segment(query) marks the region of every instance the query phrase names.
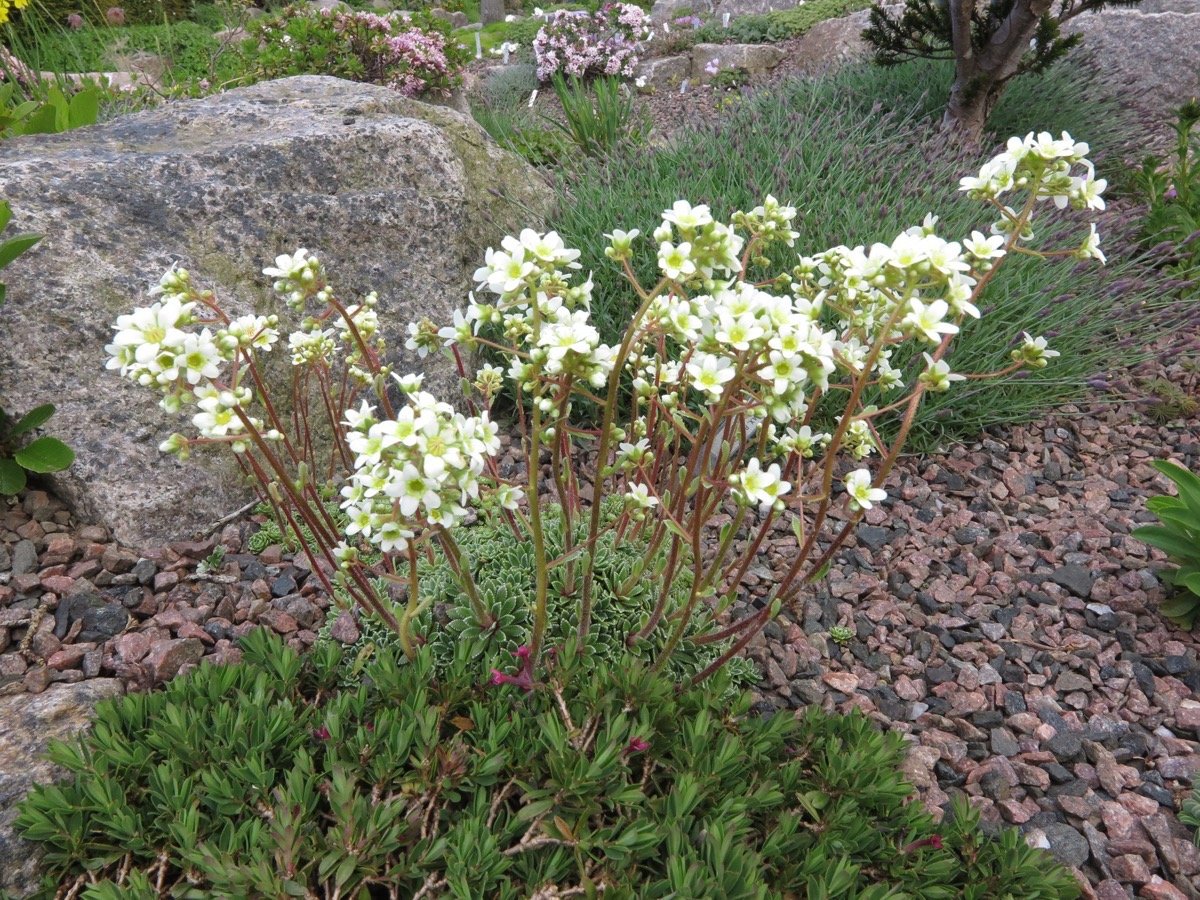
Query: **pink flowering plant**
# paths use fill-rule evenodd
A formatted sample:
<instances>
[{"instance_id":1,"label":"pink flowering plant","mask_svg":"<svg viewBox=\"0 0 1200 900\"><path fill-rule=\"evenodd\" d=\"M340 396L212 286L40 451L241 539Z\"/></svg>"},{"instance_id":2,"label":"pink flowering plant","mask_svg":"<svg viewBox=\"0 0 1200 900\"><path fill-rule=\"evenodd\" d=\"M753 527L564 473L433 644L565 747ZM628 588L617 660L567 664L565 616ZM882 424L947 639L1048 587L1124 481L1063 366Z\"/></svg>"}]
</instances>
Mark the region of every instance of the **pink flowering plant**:
<instances>
[{"instance_id":1,"label":"pink flowering plant","mask_svg":"<svg viewBox=\"0 0 1200 900\"><path fill-rule=\"evenodd\" d=\"M447 24L424 13L382 15L364 11L347 12L291 7L255 26L258 45L254 52L262 77L274 78L300 74L323 74L387 86L409 97L433 92L446 92L461 82L461 73L470 56L467 48L451 38Z\"/></svg>"},{"instance_id":2,"label":"pink flowering plant","mask_svg":"<svg viewBox=\"0 0 1200 900\"><path fill-rule=\"evenodd\" d=\"M597 75L633 77L645 42L652 33L649 17L639 6L620 2L607 4L593 14L580 11L559 10L550 15L534 40L533 45L538 79L545 82L558 73L577 78Z\"/></svg>"},{"instance_id":3,"label":"pink flowering plant","mask_svg":"<svg viewBox=\"0 0 1200 900\"><path fill-rule=\"evenodd\" d=\"M709 660L689 677L698 683L731 660L777 613L798 603L866 513L887 504L886 485L925 394L1046 365L1057 355L1042 338L1023 335L1006 368L986 373L955 373L949 362L954 337L980 315L981 297L1013 254L1104 260L1094 225L1073 246L1037 247L1033 224L1038 205L1102 209L1105 181L1095 178L1086 144L1045 134L1017 138L959 187L993 211L992 224L958 239L943 237L932 214L888 243L827 249L766 281L751 281L746 272L769 267L772 250L795 244L794 209L771 198L722 222L705 207L678 200L651 235L613 230L606 255L622 268L639 303L618 344L605 344L590 317L591 278L556 234L526 230L488 251L469 302L449 323L412 322L407 347L423 356L443 351L455 362L467 392L464 413L423 391L421 376L396 374L386 360L373 295L347 304L332 290L320 262L302 249L265 269L283 303L304 317L285 342L296 374L287 406L270 398L261 357L284 342L278 316L231 316L184 271L172 270L159 282L156 302L117 320L108 366L161 394L165 410L189 412L195 435L169 437L162 449L184 456L199 443L232 449L282 521L306 537L303 548L327 589L362 605L395 632L410 659L439 626L427 615L431 594L421 580L422 562L436 545L456 580L479 636L502 627L514 610L494 608L477 584L497 560L462 552L477 510L530 550L529 591L514 598L530 625L509 671L493 671L493 683L537 690L551 634L564 635L563 620L583 653L613 624L596 613L600 590L617 599L648 590L649 607L618 636L631 651L653 645L651 667L662 672L675 655L709 647ZM735 610L748 574L780 523L793 532L795 547L762 606ZM504 479L494 458L502 443L490 410L506 385L515 391L524 471ZM636 560L620 578L600 572L602 551L630 547ZM660 277L652 286L639 283L630 261L640 252L655 253ZM581 400L602 411L598 430L577 425L573 412ZM317 417L334 431L332 453L320 456ZM503 362L469 370L466 361L485 351Z\"/></svg>"}]
</instances>

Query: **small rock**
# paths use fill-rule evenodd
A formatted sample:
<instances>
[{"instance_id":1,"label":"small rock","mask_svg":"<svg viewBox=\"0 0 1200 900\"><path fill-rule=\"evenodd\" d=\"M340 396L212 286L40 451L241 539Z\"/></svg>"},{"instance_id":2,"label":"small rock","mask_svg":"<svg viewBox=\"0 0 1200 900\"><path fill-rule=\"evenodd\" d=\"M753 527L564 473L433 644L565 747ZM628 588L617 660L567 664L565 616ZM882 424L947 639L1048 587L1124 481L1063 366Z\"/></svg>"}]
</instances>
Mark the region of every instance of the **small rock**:
<instances>
[{"instance_id":1,"label":"small rock","mask_svg":"<svg viewBox=\"0 0 1200 900\"><path fill-rule=\"evenodd\" d=\"M1187 895L1155 874L1141 889L1138 896L1147 900L1188 900Z\"/></svg>"},{"instance_id":2,"label":"small rock","mask_svg":"<svg viewBox=\"0 0 1200 900\"><path fill-rule=\"evenodd\" d=\"M857 688L859 684L859 678L851 673L839 672L829 672L822 675L822 680L833 689L846 694L852 694Z\"/></svg>"},{"instance_id":3,"label":"small rock","mask_svg":"<svg viewBox=\"0 0 1200 900\"><path fill-rule=\"evenodd\" d=\"M260 621L267 625L280 634L289 634L298 630L298 623L291 615L281 610L271 608L264 611L259 617Z\"/></svg>"},{"instance_id":4,"label":"small rock","mask_svg":"<svg viewBox=\"0 0 1200 900\"><path fill-rule=\"evenodd\" d=\"M1091 691L1093 688L1093 682L1088 678L1075 672L1067 670L1061 673L1055 683L1055 689L1062 693L1069 693L1075 691Z\"/></svg>"},{"instance_id":5,"label":"small rock","mask_svg":"<svg viewBox=\"0 0 1200 900\"><path fill-rule=\"evenodd\" d=\"M1151 880L1151 873L1146 863L1141 857L1134 855L1124 855L1112 859L1109 864L1113 876L1122 882L1136 884L1143 884Z\"/></svg>"},{"instance_id":6,"label":"small rock","mask_svg":"<svg viewBox=\"0 0 1200 900\"><path fill-rule=\"evenodd\" d=\"M204 645L200 640L193 638L185 638L161 641L152 647L144 662L151 672L155 682L162 683L175 676L183 665L197 662L204 656Z\"/></svg>"},{"instance_id":7,"label":"small rock","mask_svg":"<svg viewBox=\"0 0 1200 900\"><path fill-rule=\"evenodd\" d=\"M38 564L36 547L32 540L21 540L16 543L11 553L10 569L14 576L30 574L36 570Z\"/></svg>"},{"instance_id":8,"label":"small rock","mask_svg":"<svg viewBox=\"0 0 1200 900\"><path fill-rule=\"evenodd\" d=\"M1078 565L1065 565L1058 568L1049 576L1049 580L1069 591L1076 596L1085 599L1089 597L1092 591L1095 580L1088 570Z\"/></svg>"},{"instance_id":9,"label":"small rock","mask_svg":"<svg viewBox=\"0 0 1200 900\"><path fill-rule=\"evenodd\" d=\"M1048 849L1063 865L1073 868L1079 868L1087 861L1090 855L1090 848L1086 839L1079 831L1069 825L1062 823L1053 823L1045 825L1042 829L1049 843Z\"/></svg>"}]
</instances>

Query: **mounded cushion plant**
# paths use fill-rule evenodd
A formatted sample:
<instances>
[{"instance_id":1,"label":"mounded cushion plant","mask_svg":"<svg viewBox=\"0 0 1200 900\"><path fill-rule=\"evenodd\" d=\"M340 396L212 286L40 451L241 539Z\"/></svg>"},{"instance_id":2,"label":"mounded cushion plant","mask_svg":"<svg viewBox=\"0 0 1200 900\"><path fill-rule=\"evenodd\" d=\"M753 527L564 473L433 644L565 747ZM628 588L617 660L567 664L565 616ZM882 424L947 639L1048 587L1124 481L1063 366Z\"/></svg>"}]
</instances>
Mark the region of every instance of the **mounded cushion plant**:
<instances>
[{"instance_id":1,"label":"mounded cushion plant","mask_svg":"<svg viewBox=\"0 0 1200 900\"><path fill-rule=\"evenodd\" d=\"M62 785L36 787L21 809L17 828L45 849L48 871L41 898L73 884L89 900L183 897L657 897L1062 898L1078 896L1073 879L1041 851L1028 848L1014 830L986 839L964 805L939 826L915 801L898 771L903 739L879 733L862 715L751 716L748 696L729 704L723 675L686 692L637 664L597 668L586 676L572 647L560 646L543 684L534 689L486 680L465 651L440 678L426 649L409 665L401 655L382 654L365 668L359 688L338 690L340 649L326 642L303 659L265 630L246 637L243 664L201 667L157 693L128 695L99 705L92 732L74 744L56 743L50 753L71 775Z\"/></svg>"}]
</instances>

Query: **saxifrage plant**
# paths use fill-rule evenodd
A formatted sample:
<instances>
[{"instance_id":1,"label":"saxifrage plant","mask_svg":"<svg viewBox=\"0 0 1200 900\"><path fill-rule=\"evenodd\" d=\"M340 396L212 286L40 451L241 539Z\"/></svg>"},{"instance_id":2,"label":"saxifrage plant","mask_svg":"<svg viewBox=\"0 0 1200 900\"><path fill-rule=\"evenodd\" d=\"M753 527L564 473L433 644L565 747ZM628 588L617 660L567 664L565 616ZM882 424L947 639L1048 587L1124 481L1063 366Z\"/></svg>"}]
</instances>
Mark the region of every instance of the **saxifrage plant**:
<instances>
[{"instance_id":1,"label":"saxifrage plant","mask_svg":"<svg viewBox=\"0 0 1200 900\"><path fill-rule=\"evenodd\" d=\"M133 694L99 704L90 734L71 743L55 742L49 754L69 774L65 783L36 786L20 811L16 828L44 850L47 874L38 900L69 892L86 900L234 897L386 898L648 898L921 897L930 900L1065 900L1079 895L1073 879L1046 852L1029 848L1014 829L986 839L965 802L937 826L898 772L905 745L899 735L880 733L863 715L750 716L748 695L729 700L723 679L682 692L638 663L584 667L569 641L548 668L545 689L527 693L515 684L489 685L474 677L466 642L456 645L456 661L438 676L428 647L403 666L389 653L371 660L355 688L338 690L340 651L327 643L302 658L265 629L245 637L243 664L201 667L158 692Z\"/></svg>"},{"instance_id":2,"label":"saxifrage plant","mask_svg":"<svg viewBox=\"0 0 1200 900\"><path fill-rule=\"evenodd\" d=\"M801 599L869 509L887 500L885 486L925 393L1046 364L1056 355L1043 338L1019 337L1009 365L996 372L956 374L946 360L954 337L978 312L987 287L1014 254L1104 260L1094 226L1074 245L1035 249L1031 223L1039 203L1083 209L1102 207L1103 180L1095 178L1084 144L1044 133L1017 139L959 187L994 210L992 227L955 242L939 236L933 215L887 244L826 250L769 279L751 283L746 273L769 267L772 248L793 243L795 210L772 199L722 224L705 207L677 201L652 234L660 279L641 285L629 263L640 244L637 232L612 231L607 255L626 272L640 304L616 346L604 344L589 317L591 282L575 275L577 253L554 235L527 230L490 251L475 277L479 293L449 324L411 323L408 346L422 355L444 349L456 362L469 390L467 415L423 391L420 375L398 376L385 364L374 295L346 305L332 288L319 261L302 249L266 268L278 295L304 319L287 341L295 372L290 416L270 398L260 356L281 340L279 318L260 315L231 316L183 270L170 270L157 285L161 300L118 319L108 367L163 394L162 406L173 413L189 406L198 437L174 434L162 447L184 457L194 444L229 445L286 527L301 535L312 569L329 593L362 606L393 629L410 660L431 637L416 628L431 601L420 585L420 558L437 546L455 576L481 635L499 626L474 577L489 561L465 556L457 539L473 505L533 548L530 630L523 669L533 690L544 658L552 595L570 598L582 653L594 629L598 545L603 537L646 542L645 565L614 590L623 597L640 578L652 577L655 606L626 640L630 646L665 634L652 668L662 672L681 646L728 646L691 680L700 683L745 647L779 611ZM775 525L791 526L797 546L761 606L722 624ZM512 480L502 477L494 457L502 443L489 410L507 381L514 389L526 471ZM597 431L573 426L572 406L583 399L602 410ZM488 364L468 376L463 357L479 349L502 354L508 368ZM551 552L546 530L552 504L564 522L562 552ZM689 593L681 608L669 614L670 585L689 571ZM623 509L611 522L602 514L607 496L621 497ZM818 407L840 411L824 432L815 418ZM333 434L332 452L320 452L321 421ZM331 515L324 502L340 494L344 522ZM692 630L696 615L715 623L701 634ZM400 601L377 590L380 578L397 591ZM550 465L546 491L539 478L544 461ZM662 570L646 568L665 551ZM576 464L586 452L596 468Z\"/></svg>"},{"instance_id":3,"label":"saxifrage plant","mask_svg":"<svg viewBox=\"0 0 1200 900\"><path fill-rule=\"evenodd\" d=\"M1200 478L1174 462L1160 460L1152 463L1155 469L1172 481L1178 489L1178 496L1167 495L1150 498L1147 502L1147 509L1158 517L1161 524L1140 527L1131 531L1131 536L1163 551L1179 568L1165 573L1176 594L1161 605L1161 611L1180 627L1191 629L1200 615Z\"/></svg>"}]
</instances>

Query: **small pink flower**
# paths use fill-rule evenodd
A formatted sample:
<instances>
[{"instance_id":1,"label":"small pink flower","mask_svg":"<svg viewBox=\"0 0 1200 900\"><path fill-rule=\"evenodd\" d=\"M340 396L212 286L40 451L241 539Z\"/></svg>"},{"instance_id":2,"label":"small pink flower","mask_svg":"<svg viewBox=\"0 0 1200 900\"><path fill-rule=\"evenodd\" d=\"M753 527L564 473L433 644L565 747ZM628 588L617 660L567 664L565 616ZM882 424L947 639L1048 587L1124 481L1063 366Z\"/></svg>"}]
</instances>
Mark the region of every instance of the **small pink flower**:
<instances>
[{"instance_id":1,"label":"small pink flower","mask_svg":"<svg viewBox=\"0 0 1200 900\"><path fill-rule=\"evenodd\" d=\"M635 737L631 739L624 752L626 756L647 751L650 747L649 742L640 737Z\"/></svg>"},{"instance_id":2,"label":"small pink flower","mask_svg":"<svg viewBox=\"0 0 1200 900\"><path fill-rule=\"evenodd\" d=\"M329 731L326 727L322 726L314 730L312 734L315 739L321 741L326 741L330 739L331 735Z\"/></svg>"},{"instance_id":3,"label":"small pink flower","mask_svg":"<svg viewBox=\"0 0 1200 900\"><path fill-rule=\"evenodd\" d=\"M122 7L114 6L105 11L105 16L106 20L110 25L117 26L125 25L125 12Z\"/></svg>"},{"instance_id":4,"label":"small pink flower","mask_svg":"<svg viewBox=\"0 0 1200 900\"><path fill-rule=\"evenodd\" d=\"M497 669L492 669L490 683L494 686L509 684L519 687L527 692L533 691L532 662L529 646L522 645L515 651L515 655L520 662L520 669L516 675L511 675L504 673Z\"/></svg>"},{"instance_id":5,"label":"small pink flower","mask_svg":"<svg viewBox=\"0 0 1200 900\"><path fill-rule=\"evenodd\" d=\"M929 837L921 840L915 841L901 848L900 852L907 854L926 847L930 847L935 850L943 850L943 840L939 834L934 834Z\"/></svg>"},{"instance_id":6,"label":"small pink flower","mask_svg":"<svg viewBox=\"0 0 1200 900\"><path fill-rule=\"evenodd\" d=\"M83 27L84 23L83 17L77 13L73 13L68 16L66 21L69 28L73 30L77 30Z\"/></svg>"},{"instance_id":7,"label":"small pink flower","mask_svg":"<svg viewBox=\"0 0 1200 900\"><path fill-rule=\"evenodd\" d=\"M1168 188L1164 194L1164 199L1171 200L1175 200L1177 196L1177 192L1176 187L1172 186Z\"/></svg>"}]
</instances>

